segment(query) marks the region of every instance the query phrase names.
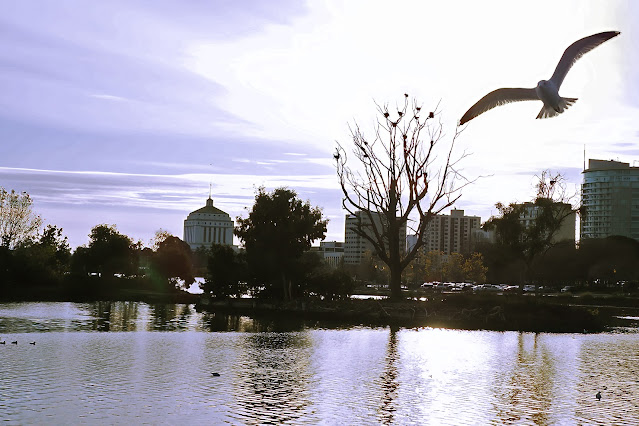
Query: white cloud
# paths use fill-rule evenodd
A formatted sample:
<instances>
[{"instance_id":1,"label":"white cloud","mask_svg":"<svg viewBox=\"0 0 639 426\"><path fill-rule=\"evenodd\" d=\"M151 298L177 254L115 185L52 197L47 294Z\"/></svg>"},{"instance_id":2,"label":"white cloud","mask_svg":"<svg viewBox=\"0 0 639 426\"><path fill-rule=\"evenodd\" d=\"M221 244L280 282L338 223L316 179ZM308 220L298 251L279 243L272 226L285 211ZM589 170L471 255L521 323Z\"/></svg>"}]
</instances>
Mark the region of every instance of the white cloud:
<instances>
[{"instance_id":1,"label":"white cloud","mask_svg":"<svg viewBox=\"0 0 639 426\"><path fill-rule=\"evenodd\" d=\"M328 229L333 239L343 239L343 215L331 156L336 140L349 145L348 124L357 121L365 131L372 131L376 112L374 101L391 105L403 101L403 92L417 97L428 111L439 105L448 142L461 114L479 98L497 87L534 86L539 79L549 77L566 46L579 38L604 30L620 30L623 34L584 56L571 70L560 92L580 99L568 112L550 120L534 120L541 103L520 103L497 108L470 122L457 142L457 151L473 154L460 164L467 177L487 176L465 190L459 206L486 219L496 201L522 201L532 195L532 176L544 169L574 170L582 167L584 144L589 158L618 158L633 164L639 142L636 120L639 104L631 94L639 80L636 57L639 36L631 13L637 8L627 1L585 3L578 1L498 2L348 1L330 0L307 2L308 10L293 5L261 9L259 4L224 5L224 20L213 6L200 5L195 12L170 2L150 8L121 1L87 8L49 8L53 17L27 31L17 19L15 23L28 37L0 41L13 65L0 71L4 89L0 118L52 125L34 136L3 126L3 166L22 165L31 170L0 169L4 185L27 188L43 207L74 212L79 208L122 209L119 218L134 228L135 224L124 212L152 211L180 226L181 216L202 204L212 181L216 202L235 217L251 204L255 186L290 186L325 209L334 220ZM53 130L63 128L119 133L116 139L61 133L52 149ZM130 173L56 172L51 169L75 170L94 161ZM146 232L150 224L142 217L137 225ZM199 136L187 141L181 135Z\"/></svg>"}]
</instances>

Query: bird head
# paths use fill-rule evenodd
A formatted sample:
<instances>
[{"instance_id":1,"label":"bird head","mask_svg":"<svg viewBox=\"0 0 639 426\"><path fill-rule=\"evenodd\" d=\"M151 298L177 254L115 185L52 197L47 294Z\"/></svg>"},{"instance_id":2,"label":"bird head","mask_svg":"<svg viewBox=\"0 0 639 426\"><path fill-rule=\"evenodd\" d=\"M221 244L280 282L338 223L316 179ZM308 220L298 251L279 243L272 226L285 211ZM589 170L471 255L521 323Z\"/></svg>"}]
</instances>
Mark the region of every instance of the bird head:
<instances>
[{"instance_id":1,"label":"bird head","mask_svg":"<svg viewBox=\"0 0 639 426\"><path fill-rule=\"evenodd\" d=\"M546 80L540 80L538 83L537 87L542 87L546 86L547 82Z\"/></svg>"}]
</instances>

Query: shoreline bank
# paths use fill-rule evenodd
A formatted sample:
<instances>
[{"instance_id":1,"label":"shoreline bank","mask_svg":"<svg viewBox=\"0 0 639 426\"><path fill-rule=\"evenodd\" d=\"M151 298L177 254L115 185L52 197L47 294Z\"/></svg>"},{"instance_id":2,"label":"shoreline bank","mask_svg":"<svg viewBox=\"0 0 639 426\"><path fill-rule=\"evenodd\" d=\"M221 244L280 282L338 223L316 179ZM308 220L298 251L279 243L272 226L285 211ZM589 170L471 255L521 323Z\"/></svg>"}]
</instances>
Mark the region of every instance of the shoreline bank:
<instances>
[{"instance_id":1,"label":"shoreline bank","mask_svg":"<svg viewBox=\"0 0 639 426\"><path fill-rule=\"evenodd\" d=\"M591 306L579 306L526 297L460 297L447 297L430 299L426 301L410 300L395 302L387 300L352 300L327 302L315 300L301 300L289 302L281 302L252 299L233 299L219 300L202 298L201 303L196 304L196 309L213 313L249 316L255 318L269 318L280 319L293 318L311 321L337 322L349 325L374 326L395 326L408 328L421 327L441 327L458 329L479 330L568 333L601 332L615 325L612 314Z\"/></svg>"}]
</instances>

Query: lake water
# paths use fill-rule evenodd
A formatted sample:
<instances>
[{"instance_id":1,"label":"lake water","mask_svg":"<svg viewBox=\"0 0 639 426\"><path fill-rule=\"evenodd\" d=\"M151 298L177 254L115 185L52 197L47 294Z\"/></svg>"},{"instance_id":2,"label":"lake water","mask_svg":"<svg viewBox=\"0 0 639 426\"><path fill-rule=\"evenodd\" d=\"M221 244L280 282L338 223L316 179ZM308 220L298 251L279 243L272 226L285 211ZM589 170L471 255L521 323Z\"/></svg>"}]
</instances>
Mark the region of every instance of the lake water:
<instances>
[{"instance_id":1,"label":"lake water","mask_svg":"<svg viewBox=\"0 0 639 426\"><path fill-rule=\"evenodd\" d=\"M636 327L603 334L545 334L435 329L336 328L293 322L258 322L246 317L233 317L199 313L187 305L153 305L120 302L116 303L36 303L0 304L0 355L0 420L7 424L364 424L500 425L505 424L639 424L639 334ZM602 400L594 398L599 390Z\"/></svg>"}]
</instances>

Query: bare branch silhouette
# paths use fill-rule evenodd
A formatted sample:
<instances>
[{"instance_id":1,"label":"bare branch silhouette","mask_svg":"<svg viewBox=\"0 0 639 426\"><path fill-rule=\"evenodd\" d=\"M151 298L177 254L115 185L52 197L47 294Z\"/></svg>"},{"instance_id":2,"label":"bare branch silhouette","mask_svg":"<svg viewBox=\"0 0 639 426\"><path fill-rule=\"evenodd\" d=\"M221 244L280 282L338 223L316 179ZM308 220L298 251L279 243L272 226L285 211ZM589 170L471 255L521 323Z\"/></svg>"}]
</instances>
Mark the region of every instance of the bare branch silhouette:
<instances>
[{"instance_id":1,"label":"bare branch silhouette","mask_svg":"<svg viewBox=\"0 0 639 426\"><path fill-rule=\"evenodd\" d=\"M368 138L356 123L349 127L353 144L350 158L346 148L338 142L334 156L339 180L343 195L343 207L349 214L357 216L356 234L370 242L380 260L387 264L391 272L391 294L393 298L401 298L401 273L415 257L423 244L423 239L431 218L454 204L460 198L462 189L473 182L462 175L459 166L466 153L454 159L453 154L454 145L462 130L457 126L449 147L442 159L438 159L437 152L445 137L438 107L431 112L422 112L422 106L405 94L403 104L392 110L385 104L376 104L378 116L372 139ZM405 241L400 241L400 233L404 226L417 235L417 243L409 251L405 251Z\"/></svg>"}]
</instances>

